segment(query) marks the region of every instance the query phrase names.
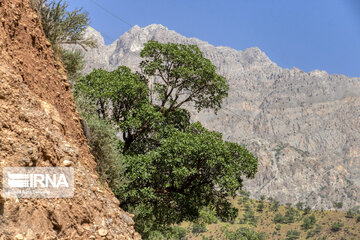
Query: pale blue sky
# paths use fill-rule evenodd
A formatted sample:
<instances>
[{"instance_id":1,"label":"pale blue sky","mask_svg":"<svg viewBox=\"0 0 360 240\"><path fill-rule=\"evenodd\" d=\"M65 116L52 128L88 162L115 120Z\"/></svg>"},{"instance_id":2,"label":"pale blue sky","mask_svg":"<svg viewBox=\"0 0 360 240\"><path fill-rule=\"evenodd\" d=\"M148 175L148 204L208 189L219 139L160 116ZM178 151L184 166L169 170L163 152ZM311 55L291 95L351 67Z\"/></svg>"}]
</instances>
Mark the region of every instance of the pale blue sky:
<instances>
[{"instance_id":1,"label":"pale blue sky","mask_svg":"<svg viewBox=\"0 0 360 240\"><path fill-rule=\"evenodd\" d=\"M215 45L227 46L240 50L250 47L257 46L268 55L270 59L282 67L289 68L296 67L306 71L317 69L324 70L330 73L338 73L360 78L360 0L221 0L90 0L68 0L71 9L82 7L88 12L91 18L91 26L102 33L107 44L114 41L134 25L143 27L153 23L161 24L187 37L195 37Z\"/></svg>"}]
</instances>

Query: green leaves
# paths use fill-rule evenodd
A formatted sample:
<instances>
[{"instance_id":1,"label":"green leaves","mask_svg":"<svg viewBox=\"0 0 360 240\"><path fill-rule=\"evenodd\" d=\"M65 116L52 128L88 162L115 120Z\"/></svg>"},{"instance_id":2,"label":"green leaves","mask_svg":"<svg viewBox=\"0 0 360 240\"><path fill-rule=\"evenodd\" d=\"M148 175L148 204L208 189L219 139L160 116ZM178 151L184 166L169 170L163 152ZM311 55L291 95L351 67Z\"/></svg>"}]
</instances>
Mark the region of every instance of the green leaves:
<instances>
[{"instance_id":1,"label":"green leaves","mask_svg":"<svg viewBox=\"0 0 360 240\"><path fill-rule=\"evenodd\" d=\"M204 58L202 53L196 45L187 45L170 43L164 44L154 41L150 41L145 44L140 56L145 59L140 64L143 74L149 79L159 79L160 81L155 83L154 91L161 103L161 107L167 107L167 112L180 107L185 103L192 102L198 111L205 108L211 108L217 111L221 106L222 100L226 97L229 88L226 79L216 73L216 68L209 59Z\"/></svg>"},{"instance_id":2,"label":"green leaves","mask_svg":"<svg viewBox=\"0 0 360 240\"><path fill-rule=\"evenodd\" d=\"M59 48L59 44L78 44L84 48L89 47L94 47L97 45L93 39L84 39L84 32L85 28L89 25L89 18L87 13L82 11L82 9L76 9L71 12L66 10L68 6L67 2L62 0L57 1L53 0L33 0L32 4L35 9L39 10L41 18L43 28L46 36L54 48Z\"/></svg>"},{"instance_id":3,"label":"green leaves","mask_svg":"<svg viewBox=\"0 0 360 240\"><path fill-rule=\"evenodd\" d=\"M159 147L145 154L128 157L126 161L127 170L126 174L130 183L123 189L123 193L119 197L122 206L126 209L141 203L146 203L156 209L161 209L161 215L165 212L167 217L166 222L162 222L162 217L157 215L155 210L151 213L157 222L164 224L178 223L185 220L194 220L198 218L202 208L213 204L218 215L227 221L236 217L237 212L226 199L226 197L235 195L242 185L242 176L244 172L250 177L254 177L258 161L242 147L223 141L219 133L207 130L199 122L189 125L184 132L174 128L167 138L162 139ZM250 166L252 170L246 169Z\"/></svg>"}]
</instances>

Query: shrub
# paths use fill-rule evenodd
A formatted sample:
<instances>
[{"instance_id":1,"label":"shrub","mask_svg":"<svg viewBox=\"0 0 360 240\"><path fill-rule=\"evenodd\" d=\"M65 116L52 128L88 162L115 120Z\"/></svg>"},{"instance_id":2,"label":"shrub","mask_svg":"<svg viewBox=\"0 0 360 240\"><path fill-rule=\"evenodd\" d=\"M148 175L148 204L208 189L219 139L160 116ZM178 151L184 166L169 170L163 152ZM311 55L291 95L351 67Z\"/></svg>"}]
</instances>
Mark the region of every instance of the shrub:
<instances>
[{"instance_id":1,"label":"shrub","mask_svg":"<svg viewBox=\"0 0 360 240\"><path fill-rule=\"evenodd\" d=\"M89 24L90 20L87 12L85 12L81 9L76 9L71 12L67 10L68 6L68 2L61 0L32 0L32 7L39 12L43 29L46 36L49 41L50 42L56 58L60 57L68 74L69 79L73 80L79 77L80 72L84 66L83 57L79 51L74 51L64 50L62 46L65 44L79 44L85 51L87 47L96 47L96 41L91 38L84 38L85 29Z\"/></svg>"},{"instance_id":2,"label":"shrub","mask_svg":"<svg viewBox=\"0 0 360 240\"><path fill-rule=\"evenodd\" d=\"M346 213L345 217L348 218L354 218L355 217L355 213L351 210L348 210Z\"/></svg>"},{"instance_id":3,"label":"shrub","mask_svg":"<svg viewBox=\"0 0 360 240\"><path fill-rule=\"evenodd\" d=\"M216 213L216 212L207 208L204 209L200 211L200 215L199 222L205 224L209 224L216 223L218 219L217 220Z\"/></svg>"},{"instance_id":4,"label":"shrub","mask_svg":"<svg viewBox=\"0 0 360 240\"><path fill-rule=\"evenodd\" d=\"M286 240L295 240L299 238L300 236L300 232L296 230L288 230L286 236Z\"/></svg>"},{"instance_id":5,"label":"shrub","mask_svg":"<svg viewBox=\"0 0 360 240\"><path fill-rule=\"evenodd\" d=\"M338 221L338 222L333 223L331 227L331 231L336 232L341 230L344 225L342 222Z\"/></svg>"},{"instance_id":6,"label":"shrub","mask_svg":"<svg viewBox=\"0 0 360 240\"><path fill-rule=\"evenodd\" d=\"M303 215L306 215L310 213L311 209L308 205L307 207L304 208Z\"/></svg>"},{"instance_id":7,"label":"shrub","mask_svg":"<svg viewBox=\"0 0 360 240\"><path fill-rule=\"evenodd\" d=\"M264 204L265 203L261 202L257 205L257 212L262 212L264 208Z\"/></svg>"},{"instance_id":8,"label":"shrub","mask_svg":"<svg viewBox=\"0 0 360 240\"><path fill-rule=\"evenodd\" d=\"M110 187L119 185L118 184L127 181L124 177L124 167L122 159L122 156L118 154L119 150L119 146L120 142L116 136L112 125L107 121L100 119L95 115L89 115L85 117L85 123L83 123L83 127L87 131L86 135L92 154L95 158L97 164L96 169L100 176L100 181L107 181Z\"/></svg>"},{"instance_id":9,"label":"shrub","mask_svg":"<svg viewBox=\"0 0 360 240\"><path fill-rule=\"evenodd\" d=\"M274 223L284 223L285 222L285 218L284 217L282 214L278 213L279 214L276 214L273 220Z\"/></svg>"},{"instance_id":10,"label":"shrub","mask_svg":"<svg viewBox=\"0 0 360 240\"><path fill-rule=\"evenodd\" d=\"M314 215L310 215L312 216L305 217L303 220L303 222L301 226L302 229L305 230L305 231L310 229L313 228L314 224L316 223L316 219Z\"/></svg>"},{"instance_id":11,"label":"shrub","mask_svg":"<svg viewBox=\"0 0 360 240\"><path fill-rule=\"evenodd\" d=\"M341 209L343 206L343 202L333 202L333 206L337 209Z\"/></svg>"},{"instance_id":12,"label":"shrub","mask_svg":"<svg viewBox=\"0 0 360 240\"><path fill-rule=\"evenodd\" d=\"M254 240L264 240L268 239L268 236L263 232L257 232L248 228L241 227L235 231L231 231L227 230L225 232L225 239L228 240L237 240L241 239Z\"/></svg>"},{"instance_id":13,"label":"shrub","mask_svg":"<svg viewBox=\"0 0 360 240\"><path fill-rule=\"evenodd\" d=\"M296 204L296 208L301 211L302 209L303 211L303 205L305 205L301 202L299 202Z\"/></svg>"},{"instance_id":14,"label":"shrub","mask_svg":"<svg viewBox=\"0 0 360 240\"><path fill-rule=\"evenodd\" d=\"M205 224L195 223L193 224L192 233L196 234L203 233L207 231L206 226Z\"/></svg>"},{"instance_id":15,"label":"shrub","mask_svg":"<svg viewBox=\"0 0 360 240\"><path fill-rule=\"evenodd\" d=\"M271 211L276 212L277 212L280 205L279 201L274 200L270 208Z\"/></svg>"},{"instance_id":16,"label":"shrub","mask_svg":"<svg viewBox=\"0 0 360 240\"><path fill-rule=\"evenodd\" d=\"M285 221L285 223L291 223L295 222L296 218L298 214L298 213L294 208L290 207L289 207L285 213L284 217Z\"/></svg>"},{"instance_id":17,"label":"shrub","mask_svg":"<svg viewBox=\"0 0 360 240\"><path fill-rule=\"evenodd\" d=\"M316 224L316 227L308 232L306 238L310 238L315 236L315 235L320 233L322 228L321 227L319 224Z\"/></svg>"},{"instance_id":18,"label":"shrub","mask_svg":"<svg viewBox=\"0 0 360 240\"><path fill-rule=\"evenodd\" d=\"M253 225L256 226L258 220L254 213L254 212L249 204L248 203L245 207L245 212L244 216L243 223L248 223Z\"/></svg>"},{"instance_id":19,"label":"shrub","mask_svg":"<svg viewBox=\"0 0 360 240\"><path fill-rule=\"evenodd\" d=\"M281 225L279 224L278 223L275 227L276 230L279 231L281 230Z\"/></svg>"}]
</instances>

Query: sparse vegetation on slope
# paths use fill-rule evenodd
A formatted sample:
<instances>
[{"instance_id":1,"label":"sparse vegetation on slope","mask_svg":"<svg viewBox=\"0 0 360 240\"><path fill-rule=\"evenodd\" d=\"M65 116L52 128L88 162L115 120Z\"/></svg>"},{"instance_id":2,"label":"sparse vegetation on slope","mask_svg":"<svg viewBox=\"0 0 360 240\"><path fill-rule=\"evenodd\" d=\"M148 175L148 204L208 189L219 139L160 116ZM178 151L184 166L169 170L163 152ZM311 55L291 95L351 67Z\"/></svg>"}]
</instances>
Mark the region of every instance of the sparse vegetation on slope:
<instances>
[{"instance_id":1,"label":"sparse vegetation on slope","mask_svg":"<svg viewBox=\"0 0 360 240\"><path fill-rule=\"evenodd\" d=\"M180 226L187 230L186 239L202 240L207 239L229 240L232 239L252 239L256 240L265 239L315 239L338 240L342 239L355 240L360 239L360 222L356 222L356 218L348 218L346 212L334 211L309 210L308 206L301 210L288 205L288 206L279 205L277 209L272 207L277 201L273 199L269 201L250 199L246 196L241 196L232 200L235 205L239 210L239 216L232 222L223 222L219 220L215 223L203 225L207 232L197 233L191 231L193 224L189 223L184 223ZM260 203L264 203L264 207L262 212L251 210L256 208ZM293 214L295 216L292 221L288 221L288 217ZM256 219L256 221L243 221L246 219ZM354 214L360 216L358 209Z\"/></svg>"}]
</instances>

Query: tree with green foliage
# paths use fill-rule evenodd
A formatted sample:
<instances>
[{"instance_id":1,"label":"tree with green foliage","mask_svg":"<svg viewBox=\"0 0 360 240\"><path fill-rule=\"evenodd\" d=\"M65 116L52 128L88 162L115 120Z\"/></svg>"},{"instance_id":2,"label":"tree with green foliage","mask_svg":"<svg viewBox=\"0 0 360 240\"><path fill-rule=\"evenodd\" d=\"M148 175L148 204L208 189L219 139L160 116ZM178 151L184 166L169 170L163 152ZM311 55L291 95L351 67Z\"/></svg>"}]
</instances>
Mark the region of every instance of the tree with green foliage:
<instances>
[{"instance_id":1,"label":"tree with green foliage","mask_svg":"<svg viewBox=\"0 0 360 240\"><path fill-rule=\"evenodd\" d=\"M141 73L132 73L128 67L122 67L110 72L98 69L76 82L75 89L76 97L90 103L94 108L93 113L101 119L110 121L122 134L121 154L125 167L126 183L109 185L125 210L135 213L136 230L147 239L151 231L165 229L170 225L184 221L195 221L199 219L201 209L207 207L214 211L221 220L233 220L238 212L226 198L235 196L242 186L243 177L253 178L257 170L257 159L242 146L223 140L220 133L207 130L199 122L191 123L189 112L182 107L186 104L193 105L198 111L211 108L216 112L220 108L223 98L227 96L228 86L226 79L216 73L216 67L207 59L203 55L197 46L168 43L163 44L150 40L140 53L144 60L140 63Z\"/></svg>"},{"instance_id":2,"label":"tree with green foliage","mask_svg":"<svg viewBox=\"0 0 360 240\"><path fill-rule=\"evenodd\" d=\"M38 10L41 18L42 27L47 38L52 45L54 49L58 49L62 44L77 44L85 49L88 47L95 47L96 45L93 39L84 39L84 32L86 28L89 24L89 20L88 14L81 9L76 9L70 12L68 10L68 2L61 0L32 0L32 5L34 9Z\"/></svg>"}]
</instances>

